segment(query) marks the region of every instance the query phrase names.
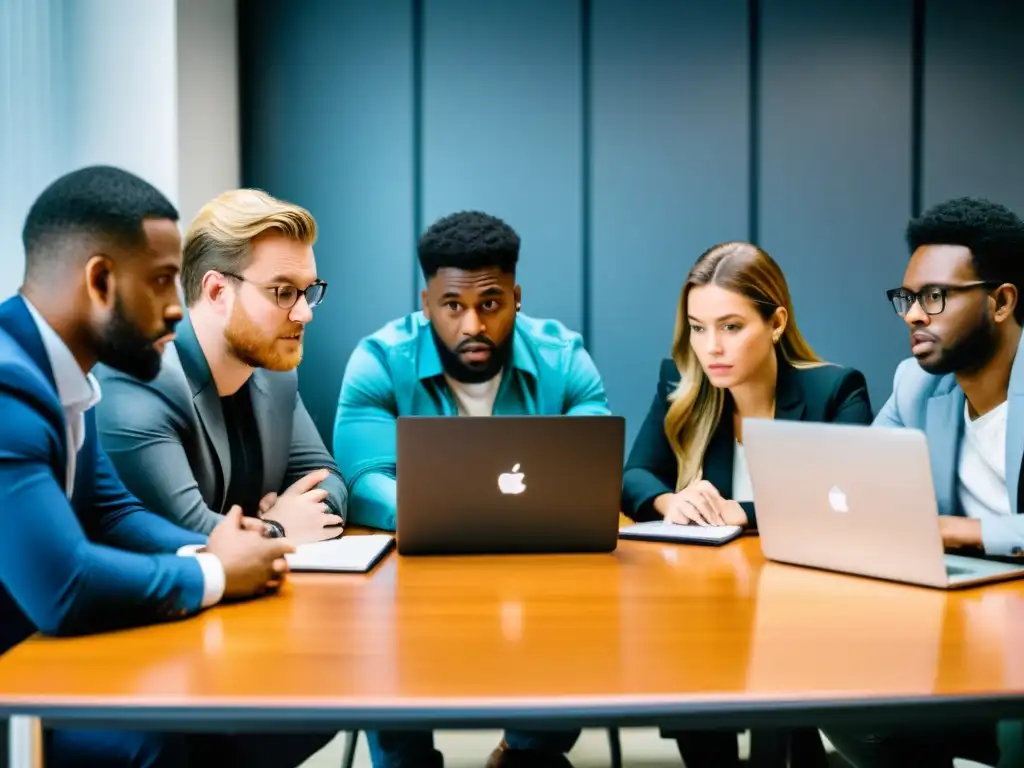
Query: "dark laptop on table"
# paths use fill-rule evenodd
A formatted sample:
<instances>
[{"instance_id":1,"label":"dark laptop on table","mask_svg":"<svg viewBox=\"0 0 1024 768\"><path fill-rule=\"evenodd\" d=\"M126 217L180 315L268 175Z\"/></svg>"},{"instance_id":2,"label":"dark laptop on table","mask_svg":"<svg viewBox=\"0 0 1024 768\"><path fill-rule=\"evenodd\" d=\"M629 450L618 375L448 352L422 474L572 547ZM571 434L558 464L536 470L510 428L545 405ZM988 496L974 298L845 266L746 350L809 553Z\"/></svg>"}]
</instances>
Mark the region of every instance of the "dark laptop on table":
<instances>
[{"instance_id":1,"label":"dark laptop on table","mask_svg":"<svg viewBox=\"0 0 1024 768\"><path fill-rule=\"evenodd\" d=\"M616 416L496 416L488 417L399 417L397 427L397 496L396 537L398 554L600 553L613 551L617 544L625 433L624 418Z\"/></svg>"}]
</instances>

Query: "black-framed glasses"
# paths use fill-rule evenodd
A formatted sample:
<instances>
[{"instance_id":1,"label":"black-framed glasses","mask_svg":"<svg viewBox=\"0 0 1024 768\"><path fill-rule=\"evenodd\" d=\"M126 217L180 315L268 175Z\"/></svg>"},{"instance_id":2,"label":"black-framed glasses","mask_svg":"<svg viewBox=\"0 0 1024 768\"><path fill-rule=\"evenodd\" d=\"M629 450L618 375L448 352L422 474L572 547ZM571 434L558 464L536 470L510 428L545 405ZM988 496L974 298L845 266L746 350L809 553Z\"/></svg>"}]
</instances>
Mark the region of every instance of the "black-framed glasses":
<instances>
[{"instance_id":1,"label":"black-framed glasses","mask_svg":"<svg viewBox=\"0 0 1024 768\"><path fill-rule=\"evenodd\" d=\"M920 291L912 292L904 288L890 289L886 294L896 313L901 317L906 315L912 308L915 302L919 303L925 313L929 315L938 315L945 309L947 295L952 292L965 291L983 287L988 288L994 288L1002 283L994 281L977 281L969 283L956 285L942 284L933 284L923 287Z\"/></svg>"},{"instance_id":2,"label":"black-framed glasses","mask_svg":"<svg viewBox=\"0 0 1024 768\"><path fill-rule=\"evenodd\" d=\"M222 275L244 282L248 282L266 291L273 293L277 306L283 309L290 309L294 307L300 296L305 296L308 306L312 309L318 306L324 299L328 285L325 281L318 279L302 290L291 284L271 285L254 281L236 273L221 271Z\"/></svg>"}]
</instances>

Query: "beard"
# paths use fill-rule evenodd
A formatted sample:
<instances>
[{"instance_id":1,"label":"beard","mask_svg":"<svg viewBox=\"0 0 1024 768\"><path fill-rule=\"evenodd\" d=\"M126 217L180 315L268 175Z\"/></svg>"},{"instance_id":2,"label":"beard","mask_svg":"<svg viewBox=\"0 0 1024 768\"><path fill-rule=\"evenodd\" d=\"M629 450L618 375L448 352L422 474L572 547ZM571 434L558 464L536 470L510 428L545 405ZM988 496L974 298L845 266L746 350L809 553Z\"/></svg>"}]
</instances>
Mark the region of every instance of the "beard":
<instances>
[{"instance_id":1,"label":"beard","mask_svg":"<svg viewBox=\"0 0 1024 768\"><path fill-rule=\"evenodd\" d=\"M302 360L303 350L301 338L296 345L280 341L281 337L302 332L302 326L285 328L270 336L260 328L242 306L240 302L236 301L224 335L229 352L241 362L253 368L262 368L274 371L290 371L297 367Z\"/></svg>"},{"instance_id":2,"label":"beard","mask_svg":"<svg viewBox=\"0 0 1024 768\"><path fill-rule=\"evenodd\" d=\"M504 367L510 355L514 333L510 333L506 340L500 346L484 336L464 339L460 344L484 344L490 348L491 353L488 359L480 363L467 364L460 359L458 345L455 350L450 350L431 324L431 331L444 371L455 380L467 384L481 383L493 379Z\"/></svg>"},{"instance_id":3,"label":"beard","mask_svg":"<svg viewBox=\"0 0 1024 768\"><path fill-rule=\"evenodd\" d=\"M997 330L989 315L984 314L974 328L949 346L941 349L937 359L928 363L919 363L926 372L939 375L953 373L973 373L982 368L992 360L998 349L999 339Z\"/></svg>"},{"instance_id":4,"label":"beard","mask_svg":"<svg viewBox=\"0 0 1024 768\"><path fill-rule=\"evenodd\" d=\"M170 321L157 336L150 337L141 332L128 317L120 297L116 297L112 317L100 334L98 340L98 360L108 366L143 381L152 381L159 373L163 356L154 343L171 332L178 321Z\"/></svg>"}]
</instances>

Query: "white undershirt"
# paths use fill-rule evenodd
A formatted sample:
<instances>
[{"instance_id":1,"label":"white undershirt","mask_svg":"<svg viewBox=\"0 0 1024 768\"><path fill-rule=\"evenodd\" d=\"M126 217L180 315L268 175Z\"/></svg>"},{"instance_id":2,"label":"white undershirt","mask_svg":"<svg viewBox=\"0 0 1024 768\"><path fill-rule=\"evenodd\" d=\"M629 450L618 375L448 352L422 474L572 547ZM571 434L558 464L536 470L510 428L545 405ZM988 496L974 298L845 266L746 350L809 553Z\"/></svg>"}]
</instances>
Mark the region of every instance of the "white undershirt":
<instances>
[{"instance_id":1,"label":"white undershirt","mask_svg":"<svg viewBox=\"0 0 1024 768\"><path fill-rule=\"evenodd\" d=\"M477 383L468 383L460 382L446 375L445 377L454 397L460 416L491 416L502 376L500 372L488 381Z\"/></svg>"},{"instance_id":2,"label":"white undershirt","mask_svg":"<svg viewBox=\"0 0 1024 768\"><path fill-rule=\"evenodd\" d=\"M732 500L739 502L753 501L753 491L743 446L738 442L734 442L734 450L732 480Z\"/></svg>"},{"instance_id":3,"label":"white undershirt","mask_svg":"<svg viewBox=\"0 0 1024 768\"><path fill-rule=\"evenodd\" d=\"M1005 483L1005 451L1008 404L1004 402L997 407L977 419L971 420L967 403L964 408L965 429L960 451L958 472L960 501L966 516L981 519L1002 516L1010 514L1009 498Z\"/></svg>"}]
</instances>

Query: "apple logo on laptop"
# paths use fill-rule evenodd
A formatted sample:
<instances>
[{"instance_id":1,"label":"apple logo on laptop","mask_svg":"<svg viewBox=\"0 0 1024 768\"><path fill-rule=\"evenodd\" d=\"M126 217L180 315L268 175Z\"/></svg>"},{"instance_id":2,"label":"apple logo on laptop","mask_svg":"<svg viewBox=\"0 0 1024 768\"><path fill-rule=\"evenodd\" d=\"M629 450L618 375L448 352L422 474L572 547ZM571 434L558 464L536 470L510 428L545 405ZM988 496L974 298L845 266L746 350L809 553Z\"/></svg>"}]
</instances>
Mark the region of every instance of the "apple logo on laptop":
<instances>
[{"instance_id":1,"label":"apple logo on laptop","mask_svg":"<svg viewBox=\"0 0 1024 768\"><path fill-rule=\"evenodd\" d=\"M838 486L833 486L829 491L828 498L830 506L834 512L849 513L847 495Z\"/></svg>"},{"instance_id":2,"label":"apple logo on laptop","mask_svg":"<svg viewBox=\"0 0 1024 768\"><path fill-rule=\"evenodd\" d=\"M524 481L524 473L520 471L520 464L516 463L513 467L511 472L500 474L498 478L498 485L499 489L503 494L510 495L521 494L526 488Z\"/></svg>"}]
</instances>

